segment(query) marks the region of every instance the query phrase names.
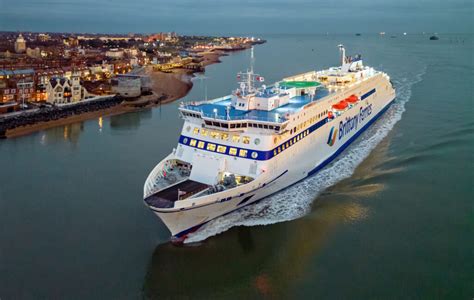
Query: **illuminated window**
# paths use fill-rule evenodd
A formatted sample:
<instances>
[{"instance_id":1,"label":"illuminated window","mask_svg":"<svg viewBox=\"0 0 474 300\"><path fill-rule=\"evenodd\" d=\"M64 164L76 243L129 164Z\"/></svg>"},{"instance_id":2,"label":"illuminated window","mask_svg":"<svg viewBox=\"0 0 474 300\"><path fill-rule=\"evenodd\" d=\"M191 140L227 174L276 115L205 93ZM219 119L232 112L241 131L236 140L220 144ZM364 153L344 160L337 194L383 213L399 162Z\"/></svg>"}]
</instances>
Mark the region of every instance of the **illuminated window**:
<instances>
[{"instance_id":1,"label":"illuminated window","mask_svg":"<svg viewBox=\"0 0 474 300\"><path fill-rule=\"evenodd\" d=\"M215 151L216 149L216 145L211 143L208 143L207 148L207 150L211 151Z\"/></svg>"},{"instance_id":2,"label":"illuminated window","mask_svg":"<svg viewBox=\"0 0 474 300\"><path fill-rule=\"evenodd\" d=\"M230 148L229 150L229 154L232 155L237 155L237 149L235 148Z\"/></svg>"},{"instance_id":3,"label":"illuminated window","mask_svg":"<svg viewBox=\"0 0 474 300\"><path fill-rule=\"evenodd\" d=\"M233 135L232 138L232 142L238 143L240 140L240 136L236 135Z\"/></svg>"},{"instance_id":4,"label":"illuminated window","mask_svg":"<svg viewBox=\"0 0 474 300\"><path fill-rule=\"evenodd\" d=\"M197 135L198 133L199 135L199 128L197 127L195 127L193 131L193 133Z\"/></svg>"},{"instance_id":5,"label":"illuminated window","mask_svg":"<svg viewBox=\"0 0 474 300\"><path fill-rule=\"evenodd\" d=\"M244 149L241 149L239 152L239 156L242 157L247 157L247 153L248 151Z\"/></svg>"},{"instance_id":6,"label":"illuminated window","mask_svg":"<svg viewBox=\"0 0 474 300\"><path fill-rule=\"evenodd\" d=\"M207 130L205 129L201 129L201 135L203 136L207 136Z\"/></svg>"},{"instance_id":7,"label":"illuminated window","mask_svg":"<svg viewBox=\"0 0 474 300\"><path fill-rule=\"evenodd\" d=\"M249 144L250 142L250 137L246 136L245 135L242 139L242 142L245 144Z\"/></svg>"},{"instance_id":8,"label":"illuminated window","mask_svg":"<svg viewBox=\"0 0 474 300\"><path fill-rule=\"evenodd\" d=\"M221 146L220 144L217 148L217 152L221 153L225 153L226 151L226 146Z\"/></svg>"},{"instance_id":9,"label":"illuminated window","mask_svg":"<svg viewBox=\"0 0 474 300\"><path fill-rule=\"evenodd\" d=\"M278 155L277 154L277 150L274 150L273 153L274 156Z\"/></svg>"},{"instance_id":10,"label":"illuminated window","mask_svg":"<svg viewBox=\"0 0 474 300\"><path fill-rule=\"evenodd\" d=\"M199 141L198 144L198 148L202 148L200 149L204 148L204 142L203 141Z\"/></svg>"},{"instance_id":11,"label":"illuminated window","mask_svg":"<svg viewBox=\"0 0 474 300\"><path fill-rule=\"evenodd\" d=\"M211 131L210 134L211 137L216 139L219 138L219 133L217 132Z\"/></svg>"},{"instance_id":12,"label":"illuminated window","mask_svg":"<svg viewBox=\"0 0 474 300\"><path fill-rule=\"evenodd\" d=\"M297 141L296 138L297 137L293 138L293 143L295 143Z\"/></svg>"},{"instance_id":13,"label":"illuminated window","mask_svg":"<svg viewBox=\"0 0 474 300\"><path fill-rule=\"evenodd\" d=\"M226 133L221 133L220 139L221 138L223 140L228 140L229 135Z\"/></svg>"},{"instance_id":14,"label":"illuminated window","mask_svg":"<svg viewBox=\"0 0 474 300\"><path fill-rule=\"evenodd\" d=\"M197 143L197 140L193 139L191 139L190 143L190 147L191 146L195 147Z\"/></svg>"}]
</instances>

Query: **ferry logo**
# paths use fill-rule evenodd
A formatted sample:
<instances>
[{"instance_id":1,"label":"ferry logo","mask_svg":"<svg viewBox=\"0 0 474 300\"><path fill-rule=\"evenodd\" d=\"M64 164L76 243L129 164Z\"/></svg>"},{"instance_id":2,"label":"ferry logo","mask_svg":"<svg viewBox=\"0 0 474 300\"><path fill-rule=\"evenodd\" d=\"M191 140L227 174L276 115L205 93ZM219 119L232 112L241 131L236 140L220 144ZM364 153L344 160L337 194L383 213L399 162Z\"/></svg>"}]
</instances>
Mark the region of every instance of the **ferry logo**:
<instances>
[{"instance_id":1,"label":"ferry logo","mask_svg":"<svg viewBox=\"0 0 474 300\"><path fill-rule=\"evenodd\" d=\"M337 138L338 129L337 129L333 126L330 131L329 136L327 142L327 143L329 146L333 146Z\"/></svg>"}]
</instances>

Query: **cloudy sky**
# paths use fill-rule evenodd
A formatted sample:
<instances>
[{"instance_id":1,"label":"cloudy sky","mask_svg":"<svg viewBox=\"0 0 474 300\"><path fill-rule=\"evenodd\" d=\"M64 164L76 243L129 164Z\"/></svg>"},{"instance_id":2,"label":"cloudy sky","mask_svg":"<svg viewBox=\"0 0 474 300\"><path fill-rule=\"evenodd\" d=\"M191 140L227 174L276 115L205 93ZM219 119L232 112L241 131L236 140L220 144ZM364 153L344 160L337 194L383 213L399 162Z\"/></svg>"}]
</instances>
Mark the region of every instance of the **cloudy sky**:
<instances>
[{"instance_id":1,"label":"cloudy sky","mask_svg":"<svg viewBox=\"0 0 474 300\"><path fill-rule=\"evenodd\" d=\"M118 33L135 32L175 31L187 34L232 34L241 33L245 34L286 33L349 33L360 32L364 33L384 31L389 32L412 32L473 33L474 0L292 0L172 0L168 1L156 0L0 0L0 30L25 31L90 32L114 32Z\"/></svg>"}]
</instances>

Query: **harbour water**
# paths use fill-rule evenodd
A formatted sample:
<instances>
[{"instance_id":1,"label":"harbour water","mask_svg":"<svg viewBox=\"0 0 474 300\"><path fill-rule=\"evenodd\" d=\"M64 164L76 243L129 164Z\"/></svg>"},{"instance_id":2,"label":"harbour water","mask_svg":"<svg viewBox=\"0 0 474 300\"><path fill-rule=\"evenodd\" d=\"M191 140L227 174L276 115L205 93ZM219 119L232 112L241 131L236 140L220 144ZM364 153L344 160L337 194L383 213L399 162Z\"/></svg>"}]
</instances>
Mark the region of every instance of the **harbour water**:
<instances>
[{"instance_id":1,"label":"harbour water","mask_svg":"<svg viewBox=\"0 0 474 300\"><path fill-rule=\"evenodd\" d=\"M148 299L187 298L317 298L321 299L374 298L472 299L474 261L473 252L474 220L472 199L474 170L473 35L441 35L439 41L428 41L428 35L409 35L392 38L373 35L264 35L269 42L255 48L255 69L269 82L294 74L338 64L337 44L344 43L349 54L363 53L364 63L389 73L398 93L397 101L382 117L333 163L316 175L250 207L213 221L191 236L192 243L182 247L171 246L167 229L142 203L143 184L150 169L176 146L182 122L178 117L177 102L142 111L71 124L0 142L0 299L78 298ZM223 63L207 67L206 79L197 79L186 101L222 96L235 87L235 74L248 65L249 51L243 51L222 58Z\"/></svg>"}]
</instances>

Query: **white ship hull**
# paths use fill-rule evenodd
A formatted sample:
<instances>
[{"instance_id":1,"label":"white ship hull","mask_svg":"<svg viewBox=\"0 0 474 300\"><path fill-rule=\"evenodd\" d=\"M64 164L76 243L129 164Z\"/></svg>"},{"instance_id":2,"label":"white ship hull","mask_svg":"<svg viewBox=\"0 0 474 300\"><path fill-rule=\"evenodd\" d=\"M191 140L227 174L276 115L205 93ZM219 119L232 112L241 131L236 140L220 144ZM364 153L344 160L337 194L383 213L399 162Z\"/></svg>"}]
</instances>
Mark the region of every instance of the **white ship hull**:
<instances>
[{"instance_id":1,"label":"white ship hull","mask_svg":"<svg viewBox=\"0 0 474 300\"><path fill-rule=\"evenodd\" d=\"M250 72L242 75L246 78L232 95L208 101L183 105L179 109L185 121L177 149L157 165L147 178L144 188L144 199L146 204L165 224L175 238L183 239L190 233L209 221L256 202L313 175L333 160L386 111L395 98L395 92L387 74L363 66L360 57L347 57L341 45L343 66L318 72L310 72L290 77L268 88L264 85L256 90L252 85L252 79L262 82L263 78Z\"/></svg>"},{"instance_id":2,"label":"white ship hull","mask_svg":"<svg viewBox=\"0 0 474 300\"><path fill-rule=\"evenodd\" d=\"M152 208L154 212L166 225L174 237L182 237L198 228L202 225L218 217L229 213L248 205L252 204L293 184L315 174L334 159L347 147L365 130L388 109L395 97L395 92L392 90L387 93L378 93L375 99L373 96L370 100L357 103L350 114L344 114L327 123L311 133L292 151L283 152L282 157L278 157L278 161L273 164L273 169L268 170L267 174L246 191L238 191L230 190L219 193L219 199L233 198L226 201L216 201L184 209L164 210ZM333 146L328 145L328 137L332 127L338 128L349 118L357 118L345 131L340 128ZM366 109L369 104L370 112L366 111L365 116L361 118L361 109ZM245 199L251 196L251 198L239 205Z\"/></svg>"}]
</instances>

